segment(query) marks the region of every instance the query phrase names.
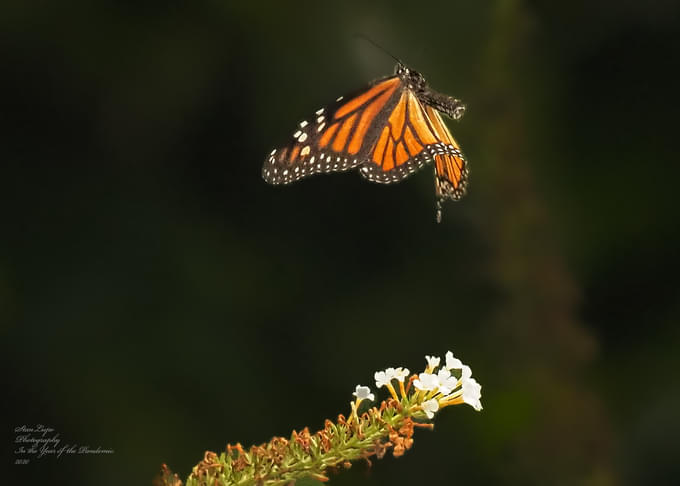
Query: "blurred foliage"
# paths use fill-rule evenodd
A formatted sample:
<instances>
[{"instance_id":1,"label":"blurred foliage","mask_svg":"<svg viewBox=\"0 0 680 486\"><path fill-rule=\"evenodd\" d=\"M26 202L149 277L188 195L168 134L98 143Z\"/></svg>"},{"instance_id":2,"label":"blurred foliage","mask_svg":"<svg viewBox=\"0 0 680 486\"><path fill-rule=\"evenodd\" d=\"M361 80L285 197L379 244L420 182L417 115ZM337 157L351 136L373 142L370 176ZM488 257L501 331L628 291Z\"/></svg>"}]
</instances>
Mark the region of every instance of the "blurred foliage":
<instances>
[{"instance_id":1,"label":"blurred foliage","mask_svg":"<svg viewBox=\"0 0 680 486\"><path fill-rule=\"evenodd\" d=\"M675 190L680 173L673 102L680 67L677 2L562 2L505 0L473 2L226 2L54 2L9 0L0 7L2 194L3 237L0 241L0 325L6 414L12 427L39 422L59 430L63 441L115 449L113 456L43 458L9 470L26 485L50 480L70 485L148 483L164 461L184 478L206 449L221 451L227 442L258 443L308 425L313 431L345 408L355 384L370 382L373 371L397 364L419 369L423 354L442 354L449 348L471 365L483 386L485 412L459 411L441 416L434 433L418 431L416 450L332 477L333 484L413 484L426 470L433 484L665 484L679 475L680 389L677 385L680 304L680 241ZM446 204L443 224L434 225L433 182L428 169L392 188L368 184L352 173L311 179L285 188L268 187L258 176L265 155L318 106L392 70L390 58L353 36L364 33L424 74L434 88L465 100L469 108L461 123L449 123L472 166L469 193L460 203Z\"/></svg>"}]
</instances>

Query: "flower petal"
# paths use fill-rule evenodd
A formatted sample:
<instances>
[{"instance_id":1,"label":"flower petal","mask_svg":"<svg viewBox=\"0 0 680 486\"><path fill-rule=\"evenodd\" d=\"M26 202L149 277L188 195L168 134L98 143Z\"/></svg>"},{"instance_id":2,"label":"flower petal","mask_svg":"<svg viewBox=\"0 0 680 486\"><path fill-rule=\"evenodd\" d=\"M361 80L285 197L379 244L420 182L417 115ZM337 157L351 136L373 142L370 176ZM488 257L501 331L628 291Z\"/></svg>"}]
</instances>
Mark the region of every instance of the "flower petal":
<instances>
[{"instance_id":1,"label":"flower petal","mask_svg":"<svg viewBox=\"0 0 680 486\"><path fill-rule=\"evenodd\" d=\"M452 352L448 351L445 356L446 360L446 368L449 369L460 369L464 366L462 362L457 358L455 358Z\"/></svg>"}]
</instances>

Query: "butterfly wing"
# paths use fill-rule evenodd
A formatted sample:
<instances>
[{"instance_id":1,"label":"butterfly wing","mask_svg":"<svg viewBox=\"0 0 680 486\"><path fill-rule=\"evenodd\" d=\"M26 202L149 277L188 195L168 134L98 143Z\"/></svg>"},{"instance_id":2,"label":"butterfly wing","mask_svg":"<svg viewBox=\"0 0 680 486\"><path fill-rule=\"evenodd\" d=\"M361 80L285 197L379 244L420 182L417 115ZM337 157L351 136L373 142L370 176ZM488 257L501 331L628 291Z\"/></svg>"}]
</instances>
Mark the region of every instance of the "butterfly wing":
<instances>
[{"instance_id":1,"label":"butterfly wing","mask_svg":"<svg viewBox=\"0 0 680 486\"><path fill-rule=\"evenodd\" d=\"M401 79L396 75L376 82L365 89L351 96L338 98L335 103L316 111L312 121L301 122L290 143L271 152L264 164L262 174L265 181L272 184L287 184L304 177L319 173L346 171L368 162L371 151L389 113L403 87Z\"/></svg>"},{"instance_id":2,"label":"butterfly wing","mask_svg":"<svg viewBox=\"0 0 680 486\"><path fill-rule=\"evenodd\" d=\"M451 134L438 111L427 105L425 111L433 126L437 135L445 146L444 150L439 152L433 156L434 160L436 193L439 201L449 198L450 199L457 200L464 196L466 192L469 172L468 165L462 153L458 144Z\"/></svg>"},{"instance_id":3,"label":"butterfly wing","mask_svg":"<svg viewBox=\"0 0 680 486\"><path fill-rule=\"evenodd\" d=\"M401 92L400 98L390 113L370 154L370 161L360 168L360 173L369 180L381 183L394 183L402 180L426 164L434 161L435 167L437 196L439 200L449 198L457 200L464 195L467 182L467 165L458 145L453 138L438 112L430 106L424 106L411 90L406 89Z\"/></svg>"}]
</instances>

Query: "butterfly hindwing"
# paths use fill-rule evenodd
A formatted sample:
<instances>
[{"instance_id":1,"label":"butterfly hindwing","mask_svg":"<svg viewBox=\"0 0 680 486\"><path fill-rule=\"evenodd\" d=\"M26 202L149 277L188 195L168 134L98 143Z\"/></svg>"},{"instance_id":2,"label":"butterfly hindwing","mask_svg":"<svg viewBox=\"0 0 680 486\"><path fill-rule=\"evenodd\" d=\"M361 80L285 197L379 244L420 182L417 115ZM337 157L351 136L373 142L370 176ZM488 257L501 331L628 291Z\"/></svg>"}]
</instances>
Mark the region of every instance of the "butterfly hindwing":
<instances>
[{"instance_id":1,"label":"butterfly hindwing","mask_svg":"<svg viewBox=\"0 0 680 486\"><path fill-rule=\"evenodd\" d=\"M350 96L338 98L333 104L316 111L313 118L301 122L293 135L293 140L287 145L272 152L263 166L262 175L267 182L274 184L286 184L316 173L321 173L345 171L366 163L368 157L386 117L390 112L396 96L403 89L399 76L393 76L378 81L363 90Z\"/></svg>"},{"instance_id":2,"label":"butterfly hindwing","mask_svg":"<svg viewBox=\"0 0 680 486\"><path fill-rule=\"evenodd\" d=\"M444 123L441 116L436 110L428 105L425 109L433 127L445 146L444 150L434 155L434 163L436 192L439 200L448 199L457 200L464 196L467 189L468 173L469 171L467 162L462 153L459 146Z\"/></svg>"}]
</instances>

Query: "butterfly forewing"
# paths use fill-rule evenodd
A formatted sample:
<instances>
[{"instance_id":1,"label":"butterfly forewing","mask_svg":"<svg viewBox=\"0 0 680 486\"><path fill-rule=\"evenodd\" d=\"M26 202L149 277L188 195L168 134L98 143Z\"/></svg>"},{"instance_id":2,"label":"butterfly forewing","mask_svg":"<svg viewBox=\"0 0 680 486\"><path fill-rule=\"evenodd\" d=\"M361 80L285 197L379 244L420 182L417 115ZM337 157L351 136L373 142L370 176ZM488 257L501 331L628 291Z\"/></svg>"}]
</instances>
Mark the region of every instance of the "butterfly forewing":
<instances>
[{"instance_id":1,"label":"butterfly forewing","mask_svg":"<svg viewBox=\"0 0 680 486\"><path fill-rule=\"evenodd\" d=\"M403 87L399 76L393 76L379 81L353 95L339 98L332 104L316 111L313 117L300 123L289 144L272 152L263 166L262 174L264 179L271 184L287 184L304 177L318 173L345 171L366 163L371 149L380 133L379 129L383 124Z\"/></svg>"}]
</instances>

